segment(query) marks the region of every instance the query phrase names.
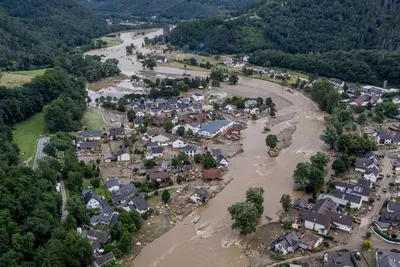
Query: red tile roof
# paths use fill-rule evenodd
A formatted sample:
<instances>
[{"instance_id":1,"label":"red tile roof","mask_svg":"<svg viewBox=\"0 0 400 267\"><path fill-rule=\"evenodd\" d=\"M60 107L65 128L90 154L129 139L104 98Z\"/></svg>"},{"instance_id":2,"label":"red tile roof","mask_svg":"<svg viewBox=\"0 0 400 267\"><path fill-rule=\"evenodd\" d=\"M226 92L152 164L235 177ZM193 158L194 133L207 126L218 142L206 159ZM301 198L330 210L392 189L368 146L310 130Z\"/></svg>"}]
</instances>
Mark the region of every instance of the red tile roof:
<instances>
[{"instance_id":1,"label":"red tile roof","mask_svg":"<svg viewBox=\"0 0 400 267\"><path fill-rule=\"evenodd\" d=\"M205 170L203 171L203 175L204 179L211 180L216 179L220 179L222 178L222 174L220 170L218 169L208 169L210 170Z\"/></svg>"}]
</instances>

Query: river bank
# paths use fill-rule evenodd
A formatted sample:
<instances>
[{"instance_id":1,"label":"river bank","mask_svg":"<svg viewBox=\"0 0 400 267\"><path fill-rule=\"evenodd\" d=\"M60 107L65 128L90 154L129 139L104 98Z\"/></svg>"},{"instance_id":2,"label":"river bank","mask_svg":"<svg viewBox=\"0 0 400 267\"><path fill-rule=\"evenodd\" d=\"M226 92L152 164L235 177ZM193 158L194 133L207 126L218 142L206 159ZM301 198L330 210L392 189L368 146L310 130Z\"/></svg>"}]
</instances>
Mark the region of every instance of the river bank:
<instances>
[{"instance_id":1,"label":"river bank","mask_svg":"<svg viewBox=\"0 0 400 267\"><path fill-rule=\"evenodd\" d=\"M247 257L241 253L246 240L239 236L237 232L231 230L231 220L227 208L231 205L245 198L245 192L250 187L260 186L264 188L264 212L261 224L265 224L278 219L277 213L281 208L279 201L282 194L289 193L295 198L297 193L293 191L293 170L298 162L305 161L313 154L325 147L319 137L324 127L324 115L312 101L302 94L296 91L292 93L285 87L269 82L257 79L241 78L237 85L231 85L223 84L221 88L216 90L234 95L249 97L271 97L276 104L278 110L276 116L282 120L270 121L270 134L278 134L291 125L296 125L290 145L282 150L277 158L272 158L267 155L268 149L265 144L266 134L262 132L269 118L263 118L257 121L247 121L247 128L242 132L244 152L230 159L230 165L229 170L224 179L233 179L230 183L206 205L196 211L201 217L200 223L193 225L191 215L178 221L174 227L155 241L144 247L137 257L133 260L131 266L149 267L162 266L168 267L185 266L248 266L249 262ZM135 56L126 56L125 46L130 43L134 43L140 51L147 52L146 48L140 48L145 36L151 38L161 33L160 29L142 36L135 36L128 33L122 33L121 38L125 44L108 48L91 51L87 54L104 54L106 58L117 58L120 62L120 67L123 74L128 75L154 75L160 77L176 75L208 76L208 72L202 71L191 71L161 66L157 67L152 71L142 71L141 65L136 62Z\"/></svg>"}]
</instances>

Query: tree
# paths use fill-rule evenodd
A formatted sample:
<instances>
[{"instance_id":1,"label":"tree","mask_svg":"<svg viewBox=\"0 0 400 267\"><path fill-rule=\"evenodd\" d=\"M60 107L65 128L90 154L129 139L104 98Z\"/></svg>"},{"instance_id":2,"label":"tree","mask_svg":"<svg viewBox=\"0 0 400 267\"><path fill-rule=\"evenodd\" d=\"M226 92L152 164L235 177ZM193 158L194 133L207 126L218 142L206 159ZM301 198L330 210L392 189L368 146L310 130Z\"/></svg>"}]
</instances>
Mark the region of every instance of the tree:
<instances>
[{"instance_id":1,"label":"tree","mask_svg":"<svg viewBox=\"0 0 400 267\"><path fill-rule=\"evenodd\" d=\"M203 160L203 155L202 155L198 153L194 155L194 162L197 163L201 163Z\"/></svg>"},{"instance_id":2,"label":"tree","mask_svg":"<svg viewBox=\"0 0 400 267\"><path fill-rule=\"evenodd\" d=\"M170 194L168 190L164 190L161 196L162 199L164 203L168 203L170 199Z\"/></svg>"},{"instance_id":3,"label":"tree","mask_svg":"<svg viewBox=\"0 0 400 267\"><path fill-rule=\"evenodd\" d=\"M54 144L50 143L47 143L44 148L43 151L46 155L53 157L57 156L56 155L56 151L57 152L55 147Z\"/></svg>"},{"instance_id":4,"label":"tree","mask_svg":"<svg viewBox=\"0 0 400 267\"><path fill-rule=\"evenodd\" d=\"M183 137L185 133L185 129L182 125L181 127L178 127L178 129L176 131L177 134L182 137L182 135Z\"/></svg>"},{"instance_id":5,"label":"tree","mask_svg":"<svg viewBox=\"0 0 400 267\"><path fill-rule=\"evenodd\" d=\"M224 80L224 72L222 68L218 68L219 67L215 68L212 68L211 71L210 78L213 80L221 82Z\"/></svg>"},{"instance_id":6,"label":"tree","mask_svg":"<svg viewBox=\"0 0 400 267\"><path fill-rule=\"evenodd\" d=\"M324 179L323 172L317 167L313 165L311 165L309 180L310 180L310 184L312 185L314 189L314 193L316 193L323 187L324 183Z\"/></svg>"},{"instance_id":7,"label":"tree","mask_svg":"<svg viewBox=\"0 0 400 267\"><path fill-rule=\"evenodd\" d=\"M239 80L239 78L237 74L235 73L231 73L229 77L229 83L233 85L237 84Z\"/></svg>"},{"instance_id":8,"label":"tree","mask_svg":"<svg viewBox=\"0 0 400 267\"><path fill-rule=\"evenodd\" d=\"M256 231L256 227L258 223L260 217L260 213L252 202L240 202L235 204L228 208L230 214L233 221L234 221L232 225L232 229L239 229L241 234L245 235Z\"/></svg>"},{"instance_id":9,"label":"tree","mask_svg":"<svg viewBox=\"0 0 400 267\"><path fill-rule=\"evenodd\" d=\"M129 109L127 113L127 117L129 121L130 122L134 122L132 121L136 118L136 114L134 110L133 109Z\"/></svg>"},{"instance_id":10,"label":"tree","mask_svg":"<svg viewBox=\"0 0 400 267\"><path fill-rule=\"evenodd\" d=\"M265 104L269 107L271 107L273 103L273 101L271 97L267 97L265 101Z\"/></svg>"},{"instance_id":11,"label":"tree","mask_svg":"<svg viewBox=\"0 0 400 267\"><path fill-rule=\"evenodd\" d=\"M156 164L156 162L152 159L148 159L150 160L146 160L145 163L146 168L150 168L149 169L153 168Z\"/></svg>"},{"instance_id":12,"label":"tree","mask_svg":"<svg viewBox=\"0 0 400 267\"><path fill-rule=\"evenodd\" d=\"M356 154L360 155L365 153L369 151L375 151L377 150L377 146L375 142L371 140L363 138L357 134L343 134L338 138L337 143L337 147L339 151L345 152L349 154Z\"/></svg>"},{"instance_id":13,"label":"tree","mask_svg":"<svg viewBox=\"0 0 400 267\"><path fill-rule=\"evenodd\" d=\"M182 161L177 157L173 157L175 158L172 158L171 163L172 166L176 168L176 167L180 165Z\"/></svg>"},{"instance_id":14,"label":"tree","mask_svg":"<svg viewBox=\"0 0 400 267\"><path fill-rule=\"evenodd\" d=\"M383 123L384 121L384 114L381 112L377 112L374 117L374 119L373 117L374 122L379 123Z\"/></svg>"},{"instance_id":15,"label":"tree","mask_svg":"<svg viewBox=\"0 0 400 267\"><path fill-rule=\"evenodd\" d=\"M130 252L130 251L132 247L132 234L128 231L124 231L122 234L122 235L118 244L118 248L122 251L120 252L126 253Z\"/></svg>"},{"instance_id":16,"label":"tree","mask_svg":"<svg viewBox=\"0 0 400 267\"><path fill-rule=\"evenodd\" d=\"M363 113L359 115L357 119L357 123L360 125L364 125L366 121L366 117L364 113Z\"/></svg>"},{"instance_id":17,"label":"tree","mask_svg":"<svg viewBox=\"0 0 400 267\"><path fill-rule=\"evenodd\" d=\"M190 65L195 66L197 65L197 60L196 59L192 57L192 58L189 59L189 61Z\"/></svg>"},{"instance_id":18,"label":"tree","mask_svg":"<svg viewBox=\"0 0 400 267\"><path fill-rule=\"evenodd\" d=\"M157 65L156 61L152 58L147 58L149 59L145 59L142 64L143 68L150 68L148 69L153 70Z\"/></svg>"},{"instance_id":19,"label":"tree","mask_svg":"<svg viewBox=\"0 0 400 267\"><path fill-rule=\"evenodd\" d=\"M329 161L329 156L326 154L322 152L318 152L310 158L312 164L318 168L322 171L324 171L325 168Z\"/></svg>"},{"instance_id":20,"label":"tree","mask_svg":"<svg viewBox=\"0 0 400 267\"><path fill-rule=\"evenodd\" d=\"M288 194L283 194L280 200L280 202L282 205L282 207L286 213L290 208L291 206L291 196Z\"/></svg>"},{"instance_id":21,"label":"tree","mask_svg":"<svg viewBox=\"0 0 400 267\"><path fill-rule=\"evenodd\" d=\"M278 136L271 134L266 137L266 145L271 149L272 149L276 148L277 144L277 137Z\"/></svg>"},{"instance_id":22,"label":"tree","mask_svg":"<svg viewBox=\"0 0 400 267\"><path fill-rule=\"evenodd\" d=\"M203 165L204 169L209 169L216 168L217 164L216 160L213 157L210 153L207 153L205 157L203 159Z\"/></svg>"},{"instance_id":23,"label":"tree","mask_svg":"<svg viewBox=\"0 0 400 267\"><path fill-rule=\"evenodd\" d=\"M339 137L336 128L331 124L330 123L324 131L322 135L320 135L320 139L326 143L332 150L336 145L336 143Z\"/></svg>"},{"instance_id":24,"label":"tree","mask_svg":"<svg viewBox=\"0 0 400 267\"><path fill-rule=\"evenodd\" d=\"M258 96L256 100L257 102L257 107L261 107L259 106L263 105L264 100L262 99L264 98L259 97Z\"/></svg>"},{"instance_id":25,"label":"tree","mask_svg":"<svg viewBox=\"0 0 400 267\"><path fill-rule=\"evenodd\" d=\"M241 109L245 108L245 100L243 99L238 99L235 104L237 105L235 106L239 109Z\"/></svg>"},{"instance_id":26,"label":"tree","mask_svg":"<svg viewBox=\"0 0 400 267\"><path fill-rule=\"evenodd\" d=\"M254 203L254 204L258 211L261 218L261 216L263 212L263 205L264 199L263 195L264 193L264 189L261 187L258 187L254 188L249 188L246 192L246 201Z\"/></svg>"},{"instance_id":27,"label":"tree","mask_svg":"<svg viewBox=\"0 0 400 267\"><path fill-rule=\"evenodd\" d=\"M362 248L366 250L371 249L373 246L372 242L369 240L364 240L362 243Z\"/></svg>"},{"instance_id":28,"label":"tree","mask_svg":"<svg viewBox=\"0 0 400 267\"><path fill-rule=\"evenodd\" d=\"M338 104L339 99L340 101L340 96L336 89L334 87L327 79L322 79L324 80L319 80L313 83L311 93L311 97L314 101L318 103L320 108L330 113L331 113Z\"/></svg>"},{"instance_id":29,"label":"tree","mask_svg":"<svg viewBox=\"0 0 400 267\"><path fill-rule=\"evenodd\" d=\"M171 121L167 121L164 126L164 128L166 132L170 132L174 126L172 122Z\"/></svg>"},{"instance_id":30,"label":"tree","mask_svg":"<svg viewBox=\"0 0 400 267\"><path fill-rule=\"evenodd\" d=\"M84 176L81 172L77 171L70 171L68 174L68 178L66 181L66 185L68 188L69 189L77 192L81 189L84 177Z\"/></svg>"},{"instance_id":31,"label":"tree","mask_svg":"<svg viewBox=\"0 0 400 267\"><path fill-rule=\"evenodd\" d=\"M121 239L123 232L123 226L121 222L120 221L118 222L112 226L110 230L110 234L113 241L114 240L119 241Z\"/></svg>"},{"instance_id":32,"label":"tree","mask_svg":"<svg viewBox=\"0 0 400 267\"><path fill-rule=\"evenodd\" d=\"M294 171L294 181L297 187L300 189L304 190L309 183L310 183L310 179L309 178L311 174L311 163L305 162L301 162L299 163L298 163L295 170Z\"/></svg>"},{"instance_id":33,"label":"tree","mask_svg":"<svg viewBox=\"0 0 400 267\"><path fill-rule=\"evenodd\" d=\"M335 159L332 164L332 169L335 171L336 175L341 173L345 173L343 172L347 171L347 167L344 161L340 158L336 159Z\"/></svg>"}]
</instances>

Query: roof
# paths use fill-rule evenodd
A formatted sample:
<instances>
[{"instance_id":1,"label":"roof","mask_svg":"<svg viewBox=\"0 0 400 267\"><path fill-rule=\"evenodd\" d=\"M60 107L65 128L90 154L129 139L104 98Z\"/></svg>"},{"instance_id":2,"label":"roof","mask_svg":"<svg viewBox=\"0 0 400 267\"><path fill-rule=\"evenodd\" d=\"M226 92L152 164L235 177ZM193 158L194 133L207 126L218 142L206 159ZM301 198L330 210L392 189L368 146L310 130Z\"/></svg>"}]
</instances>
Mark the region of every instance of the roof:
<instances>
[{"instance_id":1,"label":"roof","mask_svg":"<svg viewBox=\"0 0 400 267\"><path fill-rule=\"evenodd\" d=\"M158 154L163 153L163 148L160 146L156 146L158 147L153 147L151 148L152 154Z\"/></svg>"},{"instance_id":2,"label":"roof","mask_svg":"<svg viewBox=\"0 0 400 267\"><path fill-rule=\"evenodd\" d=\"M86 205L92 198L98 201L99 202L101 202L100 196L99 198L97 195L90 191L86 192L83 196L83 198Z\"/></svg>"},{"instance_id":3,"label":"roof","mask_svg":"<svg viewBox=\"0 0 400 267\"><path fill-rule=\"evenodd\" d=\"M327 197L328 198L317 200L315 204L313 206L311 210L317 212L322 213L322 214L326 211L332 211L336 212L336 211L338 207L337 205L331 198Z\"/></svg>"},{"instance_id":4,"label":"roof","mask_svg":"<svg viewBox=\"0 0 400 267\"><path fill-rule=\"evenodd\" d=\"M376 257L377 267L400 267L400 253L391 251L377 251L376 253Z\"/></svg>"},{"instance_id":5,"label":"roof","mask_svg":"<svg viewBox=\"0 0 400 267\"><path fill-rule=\"evenodd\" d=\"M205 170L203 171L203 175L204 179L220 179L222 176L222 174L220 170L218 169L208 169L210 170Z\"/></svg>"},{"instance_id":6,"label":"roof","mask_svg":"<svg viewBox=\"0 0 400 267\"><path fill-rule=\"evenodd\" d=\"M136 194L137 190L134 184L121 184L120 187L119 191L115 192L113 196L112 197L112 201L115 202L120 202L128 199Z\"/></svg>"},{"instance_id":7,"label":"roof","mask_svg":"<svg viewBox=\"0 0 400 267\"><path fill-rule=\"evenodd\" d=\"M154 147L159 147L160 146L159 142L153 142L151 141L147 143L147 147L151 148Z\"/></svg>"},{"instance_id":8,"label":"roof","mask_svg":"<svg viewBox=\"0 0 400 267\"><path fill-rule=\"evenodd\" d=\"M336 251L332 251L334 252L327 252L324 257L326 256L327 260L327 262L325 262L325 266L330 267L338 267L349 266L353 266L350 256L350 253L346 251L340 251L342 252Z\"/></svg>"},{"instance_id":9,"label":"roof","mask_svg":"<svg viewBox=\"0 0 400 267\"><path fill-rule=\"evenodd\" d=\"M382 212L379 220L382 222L397 224L399 224L400 222L400 213L398 212Z\"/></svg>"},{"instance_id":10,"label":"roof","mask_svg":"<svg viewBox=\"0 0 400 267\"><path fill-rule=\"evenodd\" d=\"M294 250L298 248L299 243L299 239L296 234L295 232L289 232L275 240L271 242L270 246L274 246L274 245L279 243L283 247L286 249L290 248L291 246Z\"/></svg>"},{"instance_id":11,"label":"roof","mask_svg":"<svg viewBox=\"0 0 400 267\"><path fill-rule=\"evenodd\" d=\"M101 137L102 133L102 131L84 131L82 134L82 135L84 138L97 137Z\"/></svg>"},{"instance_id":12,"label":"roof","mask_svg":"<svg viewBox=\"0 0 400 267\"><path fill-rule=\"evenodd\" d=\"M400 134L396 134L392 136L392 141L396 143L399 143L400 141Z\"/></svg>"},{"instance_id":13,"label":"roof","mask_svg":"<svg viewBox=\"0 0 400 267\"><path fill-rule=\"evenodd\" d=\"M296 199L298 200L295 200L293 205L294 207L298 207L302 209L306 209L309 205L309 203L300 199Z\"/></svg>"},{"instance_id":14,"label":"roof","mask_svg":"<svg viewBox=\"0 0 400 267\"><path fill-rule=\"evenodd\" d=\"M124 135L125 133L125 129L121 127L122 128L113 128L109 130L109 134L112 136L117 135Z\"/></svg>"},{"instance_id":15,"label":"roof","mask_svg":"<svg viewBox=\"0 0 400 267\"><path fill-rule=\"evenodd\" d=\"M142 124L143 122L143 118L142 117L138 117L134 119L133 122L135 124Z\"/></svg>"},{"instance_id":16,"label":"roof","mask_svg":"<svg viewBox=\"0 0 400 267\"><path fill-rule=\"evenodd\" d=\"M167 171L166 173L165 171L163 172L154 172L149 174L149 179L152 180L158 180L169 179L169 175Z\"/></svg>"},{"instance_id":17,"label":"roof","mask_svg":"<svg viewBox=\"0 0 400 267\"><path fill-rule=\"evenodd\" d=\"M187 104L183 103L177 103L177 108L182 110L187 108Z\"/></svg>"},{"instance_id":18,"label":"roof","mask_svg":"<svg viewBox=\"0 0 400 267\"><path fill-rule=\"evenodd\" d=\"M217 156L222 155L222 150L220 149L211 149L211 155L216 157Z\"/></svg>"},{"instance_id":19,"label":"roof","mask_svg":"<svg viewBox=\"0 0 400 267\"><path fill-rule=\"evenodd\" d=\"M197 150L197 148L193 146L186 146L181 149L185 152L196 152Z\"/></svg>"},{"instance_id":20,"label":"roof","mask_svg":"<svg viewBox=\"0 0 400 267\"><path fill-rule=\"evenodd\" d=\"M151 130L147 130L146 134L151 137L155 136L159 134L158 130L154 129L155 130L149 129Z\"/></svg>"},{"instance_id":21,"label":"roof","mask_svg":"<svg viewBox=\"0 0 400 267\"><path fill-rule=\"evenodd\" d=\"M329 216L332 220L333 224L334 223L340 224L348 226L352 226L353 218L350 216L343 214L342 214L335 212L329 211L325 211L325 215Z\"/></svg>"},{"instance_id":22,"label":"roof","mask_svg":"<svg viewBox=\"0 0 400 267\"><path fill-rule=\"evenodd\" d=\"M120 150L115 153L118 157L119 156L127 153L128 155L130 152L129 147L127 147L125 148Z\"/></svg>"},{"instance_id":23,"label":"roof","mask_svg":"<svg viewBox=\"0 0 400 267\"><path fill-rule=\"evenodd\" d=\"M301 236L300 240L300 244L301 243L305 245L308 247L314 247L316 243L320 240L321 237L317 235L310 232L311 231L307 231Z\"/></svg>"},{"instance_id":24,"label":"roof","mask_svg":"<svg viewBox=\"0 0 400 267\"><path fill-rule=\"evenodd\" d=\"M365 153L363 157L366 158L372 158L372 157L376 159L378 159L376 153L373 151L369 151Z\"/></svg>"},{"instance_id":25,"label":"roof","mask_svg":"<svg viewBox=\"0 0 400 267\"><path fill-rule=\"evenodd\" d=\"M352 203L361 203L361 196L356 195L344 192L342 192L338 190L335 190L327 194L327 196L331 196L339 199L343 199L348 201Z\"/></svg>"},{"instance_id":26,"label":"roof","mask_svg":"<svg viewBox=\"0 0 400 267\"><path fill-rule=\"evenodd\" d=\"M200 131L205 131L214 134L218 132L221 128L226 126L230 124L231 122L227 120L216 120L209 123L201 125L201 127Z\"/></svg>"},{"instance_id":27,"label":"roof","mask_svg":"<svg viewBox=\"0 0 400 267\"><path fill-rule=\"evenodd\" d=\"M107 189L109 189L113 187L114 186L119 186L120 184L119 179L115 178L111 178L109 179L105 182L105 184Z\"/></svg>"},{"instance_id":28,"label":"roof","mask_svg":"<svg viewBox=\"0 0 400 267\"><path fill-rule=\"evenodd\" d=\"M98 216L98 220L101 221L110 223L113 215L114 213L114 211L110 208L106 209L103 209L100 215Z\"/></svg>"},{"instance_id":29,"label":"roof","mask_svg":"<svg viewBox=\"0 0 400 267\"><path fill-rule=\"evenodd\" d=\"M98 265L99 267L104 265L109 262L115 259L115 256L113 252L109 252L105 254L98 258L94 261L94 265L97 267Z\"/></svg>"},{"instance_id":30,"label":"roof","mask_svg":"<svg viewBox=\"0 0 400 267\"><path fill-rule=\"evenodd\" d=\"M140 197L135 197L131 200L132 204L135 208L136 209L141 211L145 211L150 208L149 207L149 206L145 199L143 197L139 196Z\"/></svg>"},{"instance_id":31,"label":"roof","mask_svg":"<svg viewBox=\"0 0 400 267\"><path fill-rule=\"evenodd\" d=\"M193 103L191 107L193 109L197 110L201 110L203 108L201 103Z\"/></svg>"},{"instance_id":32,"label":"roof","mask_svg":"<svg viewBox=\"0 0 400 267\"><path fill-rule=\"evenodd\" d=\"M86 237L89 241L92 247L96 249L99 248L108 240L109 234L105 232L97 230L91 229L89 229L86 234Z\"/></svg>"},{"instance_id":33,"label":"roof","mask_svg":"<svg viewBox=\"0 0 400 267\"><path fill-rule=\"evenodd\" d=\"M169 142L170 140L171 139L163 135L159 134L155 136L153 134L153 138L152 136L151 141L156 142Z\"/></svg>"},{"instance_id":34,"label":"roof","mask_svg":"<svg viewBox=\"0 0 400 267\"><path fill-rule=\"evenodd\" d=\"M387 131L377 131L376 133L377 137L378 135L380 139L385 139L383 140L389 139L393 138L392 137Z\"/></svg>"},{"instance_id":35,"label":"roof","mask_svg":"<svg viewBox=\"0 0 400 267\"><path fill-rule=\"evenodd\" d=\"M301 219L307 221L313 222L318 224L326 226L330 224L331 220L329 217L323 214L310 210L303 210L301 213Z\"/></svg>"},{"instance_id":36,"label":"roof","mask_svg":"<svg viewBox=\"0 0 400 267\"><path fill-rule=\"evenodd\" d=\"M354 164L356 168L367 168L373 164L374 164L374 163L373 159L357 158L356 157L355 163L356 164Z\"/></svg>"},{"instance_id":37,"label":"roof","mask_svg":"<svg viewBox=\"0 0 400 267\"><path fill-rule=\"evenodd\" d=\"M345 188L345 192L348 193L357 195L366 196L368 197L370 194L370 190L369 186L366 186L366 184L359 184L355 185L339 181L340 182L336 182L335 185L341 187Z\"/></svg>"},{"instance_id":38,"label":"roof","mask_svg":"<svg viewBox=\"0 0 400 267\"><path fill-rule=\"evenodd\" d=\"M387 206L388 211L395 212L399 212L400 214L400 203L396 202L389 201L387 205Z\"/></svg>"},{"instance_id":39,"label":"roof","mask_svg":"<svg viewBox=\"0 0 400 267\"><path fill-rule=\"evenodd\" d=\"M79 144L79 148L82 149L92 149L98 147L102 146L101 145L100 142L83 142Z\"/></svg>"},{"instance_id":40,"label":"roof","mask_svg":"<svg viewBox=\"0 0 400 267\"><path fill-rule=\"evenodd\" d=\"M195 192L195 194L196 194L201 198L209 199L210 198L210 194L208 190L206 188L200 187L202 188L198 188Z\"/></svg>"},{"instance_id":41,"label":"roof","mask_svg":"<svg viewBox=\"0 0 400 267\"><path fill-rule=\"evenodd\" d=\"M375 168L370 168L365 171L365 174L374 174L374 176L378 176L379 175L379 171L378 169L374 167Z\"/></svg>"}]
</instances>

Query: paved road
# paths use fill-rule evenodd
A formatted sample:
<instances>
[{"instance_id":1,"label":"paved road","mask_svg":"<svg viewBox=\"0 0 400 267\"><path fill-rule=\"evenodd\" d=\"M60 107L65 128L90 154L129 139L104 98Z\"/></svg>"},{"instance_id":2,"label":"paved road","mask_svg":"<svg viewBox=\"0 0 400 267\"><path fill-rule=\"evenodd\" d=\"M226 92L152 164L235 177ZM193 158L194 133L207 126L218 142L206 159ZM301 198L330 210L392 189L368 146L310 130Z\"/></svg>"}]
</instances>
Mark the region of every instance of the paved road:
<instances>
[{"instance_id":1,"label":"paved road","mask_svg":"<svg viewBox=\"0 0 400 267\"><path fill-rule=\"evenodd\" d=\"M62 196L62 205L61 212L62 210L61 218L61 222L65 221L68 215L67 204L67 197L63 180L60 177L60 185L61 189L60 189Z\"/></svg>"},{"instance_id":2,"label":"paved road","mask_svg":"<svg viewBox=\"0 0 400 267\"><path fill-rule=\"evenodd\" d=\"M39 165L39 161L44 159L46 155L43 151L44 147L45 147L45 143L51 138L49 137L43 137L39 139L37 145L36 153L33 166L33 169L36 169Z\"/></svg>"}]
</instances>

